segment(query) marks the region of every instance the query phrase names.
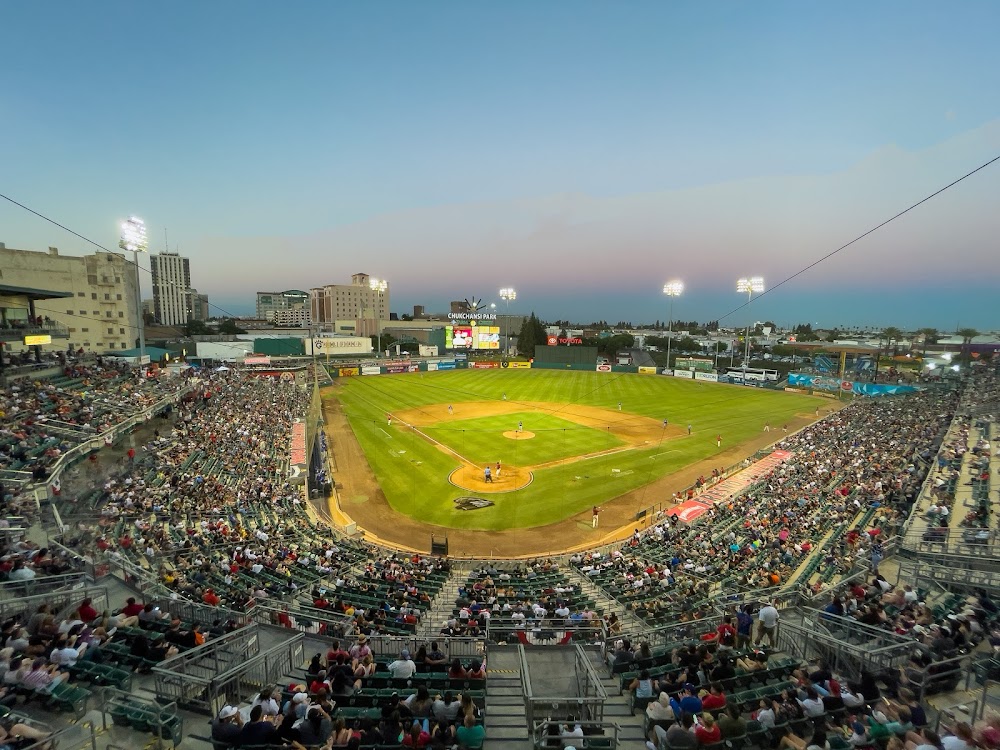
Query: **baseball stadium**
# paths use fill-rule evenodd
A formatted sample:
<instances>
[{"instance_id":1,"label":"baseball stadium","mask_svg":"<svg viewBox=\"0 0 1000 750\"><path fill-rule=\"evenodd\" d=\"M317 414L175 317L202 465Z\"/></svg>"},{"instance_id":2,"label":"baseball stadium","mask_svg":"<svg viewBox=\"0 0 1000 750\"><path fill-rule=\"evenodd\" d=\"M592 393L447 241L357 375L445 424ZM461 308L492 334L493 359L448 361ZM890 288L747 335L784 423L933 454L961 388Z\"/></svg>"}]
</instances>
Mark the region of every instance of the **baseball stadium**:
<instances>
[{"instance_id":1,"label":"baseball stadium","mask_svg":"<svg viewBox=\"0 0 1000 750\"><path fill-rule=\"evenodd\" d=\"M0 192L0 750L1000 750L1000 332L998 328L1000 117L997 1L876 3L524 2L9 2L4 3L3 148Z\"/></svg>"},{"instance_id":2,"label":"baseball stadium","mask_svg":"<svg viewBox=\"0 0 1000 750\"><path fill-rule=\"evenodd\" d=\"M989 508L993 407L1000 389L995 367L972 366L965 379L861 398L815 389L757 388L616 366L547 367L542 347L534 361L512 367L444 357L398 363L301 360L136 374L127 364L80 359L39 380L11 379L5 391L5 412L51 411L53 417L22 423L4 455L8 581L1 583L10 673L21 675L10 693L11 726L35 744L139 741L220 747L222 733L262 722L258 705L293 717L301 704L331 731L407 731L395 703L429 701L427 734L460 746L478 732L488 747L542 747L556 731L584 747L661 746L678 716L703 715L701 727L742 725L741 744L770 748L810 730L812 715L768 723L807 678L801 701L833 722L873 704L888 724L955 715L971 727L994 698L991 654L976 647L992 624L993 539L988 511L942 514L950 494L968 508ZM21 657L43 640L53 626L47 659ZM701 702L701 711L670 707L672 701ZM461 728L441 713L454 702Z\"/></svg>"}]
</instances>

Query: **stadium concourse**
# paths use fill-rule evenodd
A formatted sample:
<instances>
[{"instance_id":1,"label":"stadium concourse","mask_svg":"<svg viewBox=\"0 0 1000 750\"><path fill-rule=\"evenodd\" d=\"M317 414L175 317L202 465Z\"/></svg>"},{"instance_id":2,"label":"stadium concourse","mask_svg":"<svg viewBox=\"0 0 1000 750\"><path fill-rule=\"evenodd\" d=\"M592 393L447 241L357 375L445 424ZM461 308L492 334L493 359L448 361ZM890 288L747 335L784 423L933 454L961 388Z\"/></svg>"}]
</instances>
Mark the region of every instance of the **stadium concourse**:
<instances>
[{"instance_id":1,"label":"stadium concourse","mask_svg":"<svg viewBox=\"0 0 1000 750\"><path fill-rule=\"evenodd\" d=\"M55 379L9 383L2 392L3 501L0 665L1 743L12 748L134 747L158 740L187 747L438 747L711 748L1000 747L996 702L1000 552L994 508L998 467L992 451L1000 394L995 370L976 364L956 389L858 401L778 443L783 460L746 468L749 482L692 486L691 497L713 500L689 523L667 515L622 543L567 556L521 561L457 561L392 550L346 536L318 520L305 487L290 480L292 422L307 415L310 377L285 382L238 370L151 379L95 361L69 365ZM49 489L39 510L32 501Z\"/></svg>"}]
</instances>

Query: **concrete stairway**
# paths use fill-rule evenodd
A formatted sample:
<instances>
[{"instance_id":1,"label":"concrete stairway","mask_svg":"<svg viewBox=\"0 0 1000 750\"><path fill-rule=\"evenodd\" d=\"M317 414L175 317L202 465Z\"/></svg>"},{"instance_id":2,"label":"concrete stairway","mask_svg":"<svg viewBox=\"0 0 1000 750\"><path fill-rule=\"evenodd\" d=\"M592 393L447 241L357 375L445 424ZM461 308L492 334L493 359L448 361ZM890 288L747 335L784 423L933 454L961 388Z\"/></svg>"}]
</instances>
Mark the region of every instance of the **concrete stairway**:
<instances>
[{"instance_id":1,"label":"concrete stairway","mask_svg":"<svg viewBox=\"0 0 1000 750\"><path fill-rule=\"evenodd\" d=\"M495 646L490 648L488 660L488 675L484 726L486 730L485 750L529 750L531 743L525 716L525 709L520 670L520 662L517 647Z\"/></svg>"},{"instance_id":2,"label":"concrete stairway","mask_svg":"<svg viewBox=\"0 0 1000 750\"><path fill-rule=\"evenodd\" d=\"M432 600L430 607L422 618L417 631L418 635L429 640L434 640L439 634L444 622L453 616L458 587L467 580L470 569L470 564L453 564L450 576L436 596Z\"/></svg>"},{"instance_id":3,"label":"concrete stairway","mask_svg":"<svg viewBox=\"0 0 1000 750\"><path fill-rule=\"evenodd\" d=\"M572 566L566 566L564 569L570 582L580 586L583 593L597 602L598 606L606 614L613 612L617 615L622 625L622 632L631 633L642 631L648 627L645 623L625 609L620 603L609 596L587 576L582 573L576 568Z\"/></svg>"},{"instance_id":4,"label":"concrete stairway","mask_svg":"<svg viewBox=\"0 0 1000 750\"><path fill-rule=\"evenodd\" d=\"M597 674L601 679L601 683L608 695L604 708L604 719L618 724L620 728L619 739L619 747L629 750L644 750L646 738L643 734L644 714L638 711L634 716L629 713L628 694L618 695L619 683L617 676L613 678L609 677L609 666L604 662L601 650L593 647L585 649Z\"/></svg>"}]
</instances>

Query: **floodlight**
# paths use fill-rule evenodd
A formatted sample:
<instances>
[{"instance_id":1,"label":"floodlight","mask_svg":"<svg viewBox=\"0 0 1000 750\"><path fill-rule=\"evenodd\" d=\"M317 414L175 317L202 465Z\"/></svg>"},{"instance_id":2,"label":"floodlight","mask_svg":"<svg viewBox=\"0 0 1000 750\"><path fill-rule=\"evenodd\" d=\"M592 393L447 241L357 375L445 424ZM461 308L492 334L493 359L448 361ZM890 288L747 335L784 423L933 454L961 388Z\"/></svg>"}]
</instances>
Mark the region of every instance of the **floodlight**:
<instances>
[{"instance_id":1,"label":"floodlight","mask_svg":"<svg viewBox=\"0 0 1000 750\"><path fill-rule=\"evenodd\" d=\"M663 290L664 294L672 297L679 296L683 293L684 286L683 281L675 280L669 282L664 285Z\"/></svg>"},{"instance_id":2,"label":"floodlight","mask_svg":"<svg viewBox=\"0 0 1000 750\"><path fill-rule=\"evenodd\" d=\"M132 252L147 252L148 246L146 229L144 221L137 217L133 216L122 222L119 246L121 249Z\"/></svg>"},{"instance_id":3,"label":"floodlight","mask_svg":"<svg viewBox=\"0 0 1000 750\"><path fill-rule=\"evenodd\" d=\"M757 276L753 277L747 278L740 278L737 282L737 293L760 293L764 291L764 278Z\"/></svg>"}]
</instances>

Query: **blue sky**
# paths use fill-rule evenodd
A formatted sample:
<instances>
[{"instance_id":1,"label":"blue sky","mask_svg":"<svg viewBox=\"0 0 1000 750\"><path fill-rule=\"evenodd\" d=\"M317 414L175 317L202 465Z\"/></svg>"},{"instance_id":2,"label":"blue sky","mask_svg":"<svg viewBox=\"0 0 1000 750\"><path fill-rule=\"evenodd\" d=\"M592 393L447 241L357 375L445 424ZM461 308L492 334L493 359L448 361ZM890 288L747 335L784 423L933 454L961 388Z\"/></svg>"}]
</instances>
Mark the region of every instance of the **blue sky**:
<instances>
[{"instance_id":1,"label":"blue sky","mask_svg":"<svg viewBox=\"0 0 1000 750\"><path fill-rule=\"evenodd\" d=\"M783 2L514 2L426 2L0 3L6 57L0 72L0 191L109 246L115 244L118 219L131 212L146 218L156 251L168 226L171 248L191 257L193 283L225 311L251 312L254 291L346 282L358 270L390 280L393 311L406 312L415 303L442 310L449 299L493 295L501 285L519 289L518 305L550 318L651 320L667 316L660 288L668 278L682 278L689 289L674 310L680 317L720 318L741 303L733 288L737 276L760 274L773 284L1000 152L1000 53L993 37L1000 11L996 2L846 2L827 5ZM995 299L1000 269L999 163L730 318L814 323L999 328ZM90 252L85 243L6 203L0 203L0 239L10 247Z\"/></svg>"}]
</instances>

